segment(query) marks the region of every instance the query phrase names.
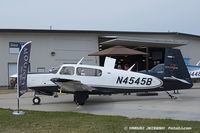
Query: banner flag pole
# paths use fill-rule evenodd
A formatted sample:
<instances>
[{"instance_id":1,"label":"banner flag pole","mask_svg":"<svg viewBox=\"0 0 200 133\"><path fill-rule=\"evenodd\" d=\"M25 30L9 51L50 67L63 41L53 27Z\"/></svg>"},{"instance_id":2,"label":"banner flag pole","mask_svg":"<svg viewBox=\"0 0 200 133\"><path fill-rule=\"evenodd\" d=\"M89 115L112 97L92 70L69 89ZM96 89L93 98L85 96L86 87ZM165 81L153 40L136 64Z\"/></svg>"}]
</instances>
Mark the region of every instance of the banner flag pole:
<instances>
[{"instance_id":1,"label":"banner flag pole","mask_svg":"<svg viewBox=\"0 0 200 133\"><path fill-rule=\"evenodd\" d=\"M24 44L19 53L17 63L17 111L15 111L14 110L13 115L23 115L26 113L22 111L20 111L20 96L21 96L26 92L28 91L27 84L27 76L29 65L30 54L31 48L31 41L30 41L25 44Z\"/></svg>"}]
</instances>

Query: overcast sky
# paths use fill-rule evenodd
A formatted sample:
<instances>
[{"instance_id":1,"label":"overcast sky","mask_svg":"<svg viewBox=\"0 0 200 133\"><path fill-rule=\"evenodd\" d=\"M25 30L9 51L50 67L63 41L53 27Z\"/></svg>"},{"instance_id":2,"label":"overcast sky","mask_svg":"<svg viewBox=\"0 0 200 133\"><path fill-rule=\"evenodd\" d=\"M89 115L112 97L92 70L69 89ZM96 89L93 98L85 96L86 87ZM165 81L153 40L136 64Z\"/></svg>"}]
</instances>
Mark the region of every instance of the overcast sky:
<instances>
[{"instance_id":1,"label":"overcast sky","mask_svg":"<svg viewBox=\"0 0 200 133\"><path fill-rule=\"evenodd\" d=\"M51 24L53 29L72 30L100 30L123 31L139 31L162 32L180 32L193 34L200 35L200 0L1 0L0 7L0 28L17 28L40 29L49 29Z\"/></svg>"}]
</instances>

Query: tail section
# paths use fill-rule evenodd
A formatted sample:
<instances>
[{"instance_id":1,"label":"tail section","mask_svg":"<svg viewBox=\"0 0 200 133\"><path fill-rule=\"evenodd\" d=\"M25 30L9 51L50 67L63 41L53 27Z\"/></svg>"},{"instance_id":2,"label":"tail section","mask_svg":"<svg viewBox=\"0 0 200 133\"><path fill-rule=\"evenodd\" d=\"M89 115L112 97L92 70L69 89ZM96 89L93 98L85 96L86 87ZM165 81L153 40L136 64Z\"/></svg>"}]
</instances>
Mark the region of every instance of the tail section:
<instances>
[{"instance_id":1,"label":"tail section","mask_svg":"<svg viewBox=\"0 0 200 133\"><path fill-rule=\"evenodd\" d=\"M164 79L173 80L180 83L180 86L177 88L187 89L187 88L191 88L193 84L191 79L187 68L184 61L180 50L178 49L176 49L166 48L165 53L165 57L164 74ZM186 88L182 88L183 87L184 87Z\"/></svg>"}]
</instances>

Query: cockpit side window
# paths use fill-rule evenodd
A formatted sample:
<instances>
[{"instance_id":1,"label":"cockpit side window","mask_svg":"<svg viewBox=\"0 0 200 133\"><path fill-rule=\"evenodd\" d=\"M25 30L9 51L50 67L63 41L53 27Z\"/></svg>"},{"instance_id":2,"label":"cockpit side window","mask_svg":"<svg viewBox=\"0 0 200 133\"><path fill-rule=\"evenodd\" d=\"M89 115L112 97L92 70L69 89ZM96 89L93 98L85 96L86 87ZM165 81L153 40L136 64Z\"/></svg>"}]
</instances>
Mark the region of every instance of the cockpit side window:
<instances>
[{"instance_id":1,"label":"cockpit side window","mask_svg":"<svg viewBox=\"0 0 200 133\"><path fill-rule=\"evenodd\" d=\"M82 67L78 67L76 73L77 75L82 76L94 76L98 77L102 75L102 71L100 69L88 68Z\"/></svg>"},{"instance_id":2,"label":"cockpit side window","mask_svg":"<svg viewBox=\"0 0 200 133\"><path fill-rule=\"evenodd\" d=\"M74 67L72 67L66 66L68 67L63 67L60 72L61 75L73 75L74 73Z\"/></svg>"}]
</instances>

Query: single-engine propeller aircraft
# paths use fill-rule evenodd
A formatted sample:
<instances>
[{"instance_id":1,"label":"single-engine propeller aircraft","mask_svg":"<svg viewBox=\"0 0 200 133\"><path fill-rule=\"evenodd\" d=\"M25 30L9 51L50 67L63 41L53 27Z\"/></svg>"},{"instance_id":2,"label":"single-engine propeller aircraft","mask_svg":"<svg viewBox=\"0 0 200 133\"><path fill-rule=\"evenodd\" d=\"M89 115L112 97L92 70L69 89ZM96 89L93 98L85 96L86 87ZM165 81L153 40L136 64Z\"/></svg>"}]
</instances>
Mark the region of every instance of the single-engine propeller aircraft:
<instances>
[{"instance_id":1,"label":"single-engine propeller aircraft","mask_svg":"<svg viewBox=\"0 0 200 133\"><path fill-rule=\"evenodd\" d=\"M49 95L53 96L55 92L69 93L74 95L74 102L79 105L83 105L89 97L89 95L106 95L117 94L121 93L124 94L140 92L161 91L168 91L176 89L187 89L191 88L193 84L185 64L180 50L176 49L171 49L167 48L165 52L165 56L164 71L156 71L152 73L144 74L146 73L134 72L130 70L134 67L133 66L126 70L120 70L114 68L116 60L108 57L107 56L105 60L104 67L100 66L96 66L86 65L81 64L82 59L76 64L64 64L60 67L47 74L28 74L28 87L36 92L32 102L35 104L40 104L40 99L37 95L41 94L45 95ZM171 98L174 97L168 93Z\"/></svg>"}]
</instances>

